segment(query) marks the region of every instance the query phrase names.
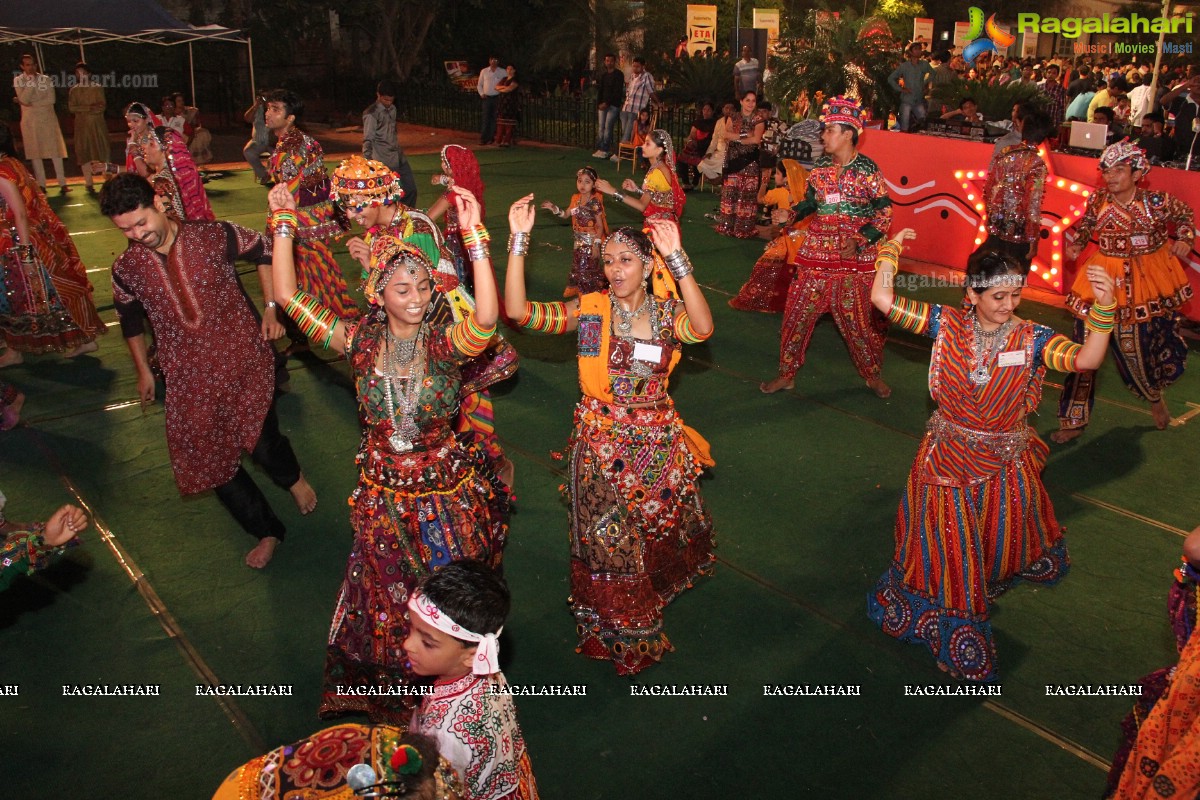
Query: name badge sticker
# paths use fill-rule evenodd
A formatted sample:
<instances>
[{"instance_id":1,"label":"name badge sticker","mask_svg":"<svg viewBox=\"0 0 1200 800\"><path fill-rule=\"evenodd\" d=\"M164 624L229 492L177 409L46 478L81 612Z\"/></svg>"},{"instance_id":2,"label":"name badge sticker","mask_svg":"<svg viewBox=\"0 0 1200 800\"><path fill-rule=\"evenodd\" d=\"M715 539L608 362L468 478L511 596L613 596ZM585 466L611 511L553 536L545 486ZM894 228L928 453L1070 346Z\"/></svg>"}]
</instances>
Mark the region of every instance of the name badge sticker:
<instances>
[{"instance_id":1,"label":"name badge sticker","mask_svg":"<svg viewBox=\"0 0 1200 800\"><path fill-rule=\"evenodd\" d=\"M998 367L1019 366L1026 364L1026 350L1015 350L1003 352L998 355Z\"/></svg>"},{"instance_id":2,"label":"name badge sticker","mask_svg":"<svg viewBox=\"0 0 1200 800\"><path fill-rule=\"evenodd\" d=\"M662 353L662 345L656 345L648 344L641 342L636 342L634 348L633 359L653 364L657 364L660 362Z\"/></svg>"},{"instance_id":3,"label":"name badge sticker","mask_svg":"<svg viewBox=\"0 0 1200 800\"><path fill-rule=\"evenodd\" d=\"M1131 235L1131 242L1134 247L1142 248L1148 246L1149 243L1147 235L1142 234Z\"/></svg>"},{"instance_id":4,"label":"name badge sticker","mask_svg":"<svg viewBox=\"0 0 1200 800\"><path fill-rule=\"evenodd\" d=\"M828 204L837 204L841 202L842 198L839 192L827 193L825 197L825 202Z\"/></svg>"}]
</instances>

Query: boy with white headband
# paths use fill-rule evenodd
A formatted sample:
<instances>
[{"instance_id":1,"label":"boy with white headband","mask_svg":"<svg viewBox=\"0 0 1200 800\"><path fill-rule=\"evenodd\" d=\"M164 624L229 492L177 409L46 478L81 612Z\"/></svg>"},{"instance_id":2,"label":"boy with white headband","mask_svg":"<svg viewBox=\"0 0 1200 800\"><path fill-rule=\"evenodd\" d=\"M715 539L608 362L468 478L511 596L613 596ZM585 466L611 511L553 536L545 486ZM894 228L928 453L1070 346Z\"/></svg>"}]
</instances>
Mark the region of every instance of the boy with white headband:
<instances>
[{"instance_id":1,"label":"boy with white headband","mask_svg":"<svg viewBox=\"0 0 1200 800\"><path fill-rule=\"evenodd\" d=\"M414 674L435 677L432 694L425 695L412 720L411 731L435 738L440 752L459 771L465 790L462 800L537 800L538 792L511 696L499 690L506 685L498 663L498 639L510 606L510 595L504 580L480 561L462 560L447 565L426 579L408 601L411 629L404 645Z\"/></svg>"}]
</instances>

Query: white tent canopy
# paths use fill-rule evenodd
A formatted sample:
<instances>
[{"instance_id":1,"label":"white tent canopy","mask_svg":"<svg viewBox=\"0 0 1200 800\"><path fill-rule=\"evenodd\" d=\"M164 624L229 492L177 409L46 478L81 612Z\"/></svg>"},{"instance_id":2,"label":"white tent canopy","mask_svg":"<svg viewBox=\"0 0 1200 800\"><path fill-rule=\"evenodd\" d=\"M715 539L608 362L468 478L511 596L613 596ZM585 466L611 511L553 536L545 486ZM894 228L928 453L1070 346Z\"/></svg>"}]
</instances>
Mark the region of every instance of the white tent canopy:
<instances>
[{"instance_id":1,"label":"white tent canopy","mask_svg":"<svg viewBox=\"0 0 1200 800\"><path fill-rule=\"evenodd\" d=\"M251 94L256 90L251 39L239 30L214 25L192 26L178 21L152 0L123 0L119 4L108 0L43 0L39 4L13 2L0 5L0 44L29 41L40 51L41 45L62 45L78 47L83 60L85 46L110 42L124 42L172 46L186 44L189 52L189 66L192 102L196 104L193 45L197 41L218 41L244 43L248 52Z\"/></svg>"}]
</instances>

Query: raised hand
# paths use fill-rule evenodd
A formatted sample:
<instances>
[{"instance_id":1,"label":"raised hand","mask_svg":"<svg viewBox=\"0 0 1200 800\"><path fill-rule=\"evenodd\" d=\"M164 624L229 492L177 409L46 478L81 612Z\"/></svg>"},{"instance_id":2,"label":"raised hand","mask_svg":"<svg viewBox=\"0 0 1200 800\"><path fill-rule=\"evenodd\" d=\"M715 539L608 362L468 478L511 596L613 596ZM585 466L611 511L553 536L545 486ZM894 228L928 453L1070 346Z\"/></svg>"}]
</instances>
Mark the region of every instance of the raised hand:
<instances>
[{"instance_id":1,"label":"raised hand","mask_svg":"<svg viewBox=\"0 0 1200 800\"><path fill-rule=\"evenodd\" d=\"M627 178L622 182L622 190L629 192L634 192L638 191L640 187L631 179Z\"/></svg>"},{"instance_id":2,"label":"raised hand","mask_svg":"<svg viewBox=\"0 0 1200 800\"><path fill-rule=\"evenodd\" d=\"M681 248L681 238L679 228L673 221L664 219L652 219L648 221L650 238L661 255L666 256Z\"/></svg>"},{"instance_id":3,"label":"raised hand","mask_svg":"<svg viewBox=\"0 0 1200 800\"><path fill-rule=\"evenodd\" d=\"M271 211L281 210L296 210L296 204L295 199L285 184L280 183L275 185L270 191L268 195L269 207Z\"/></svg>"},{"instance_id":4,"label":"raised hand","mask_svg":"<svg viewBox=\"0 0 1200 800\"><path fill-rule=\"evenodd\" d=\"M1114 282L1112 278L1102 266L1090 264L1087 268L1087 277L1092 288L1097 304L1107 306L1113 304L1114 290Z\"/></svg>"},{"instance_id":5,"label":"raised hand","mask_svg":"<svg viewBox=\"0 0 1200 800\"><path fill-rule=\"evenodd\" d=\"M462 187L454 187L448 192L452 197L458 213L460 227L465 230L481 223L481 218L479 202L471 191Z\"/></svg>"},{"instance_id":6,"label":"raised hand","mask_svg":"<svg viewBox=\"0 0 1200 800\"><path fill-rule=\"evenodd\" d=\"M601 178L596 181L595 186L596 190L603 194L610 195L616 191L610 182L607 179Z\"/></svg>"},{"instance_id":7,"label":"raised hand","mask_svg":"<svg viewBox=\"0 0 1200 800\"><path fill-rule=\"evenodd\" d=\"M534 203L534 195L531 193L515 201L510 208L508 215L510 231L514 233L527 233L531 232L535 222L536 210Z\"/></svg>"}]
</instances>

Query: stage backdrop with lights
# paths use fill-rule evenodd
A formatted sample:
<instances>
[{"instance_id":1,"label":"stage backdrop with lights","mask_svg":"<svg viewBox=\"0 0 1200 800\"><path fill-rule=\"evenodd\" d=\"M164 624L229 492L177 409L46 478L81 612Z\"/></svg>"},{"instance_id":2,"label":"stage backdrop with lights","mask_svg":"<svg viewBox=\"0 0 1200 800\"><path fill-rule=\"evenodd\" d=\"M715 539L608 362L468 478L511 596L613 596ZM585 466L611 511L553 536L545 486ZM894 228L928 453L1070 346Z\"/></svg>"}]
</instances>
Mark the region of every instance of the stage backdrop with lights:
<instances>
[{"instance_id":1,"label":"stage backdrop with lights","mask_svg":"<svg viewBox=\"0 0 1200 800\"><path fill-rule=\"evenodd\" d=\"M994 148L989 143L867 129L858 148L880 166L894 206L893 231L912 226L919 234L906 248L906 255L917 260L962 270L970 253L986 238L983 187ZM1030 285L1064 295L1070 288L1077 266L1065 260L1064 250L1083 211L1088 198L1099 184L1098 159L1044 152L1049 175L1043 200L1041 240L1030 277ZM1166 191L1186 202L1195 211L1200 209L1200 173L1154 167L1141 184L1148 189ZM1200 254L1193 248L1185 262L1196 296L1200 298ZM1200 301L1193 299L1184 311L1191 319L1200 319ZM1085 248L1077 263L1084 264L1092 248Z\"/></svg>"}]
</instances>

